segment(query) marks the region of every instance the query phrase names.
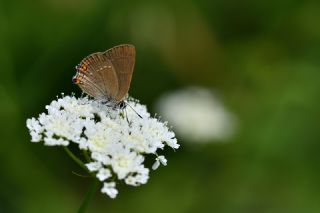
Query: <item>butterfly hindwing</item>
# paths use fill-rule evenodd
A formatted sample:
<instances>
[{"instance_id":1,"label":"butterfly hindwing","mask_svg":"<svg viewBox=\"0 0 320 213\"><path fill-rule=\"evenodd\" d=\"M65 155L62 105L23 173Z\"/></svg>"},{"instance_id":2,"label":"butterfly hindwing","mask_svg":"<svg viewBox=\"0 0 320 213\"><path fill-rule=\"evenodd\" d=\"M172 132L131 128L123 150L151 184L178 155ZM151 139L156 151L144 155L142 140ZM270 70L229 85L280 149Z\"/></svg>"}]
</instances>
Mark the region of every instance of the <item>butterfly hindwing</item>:
<instances>
[{"instance_id":1,"label":"butterfly hindwing","mask_svg":"<svg viewBox=\"0 0 320 213\"><path fill-rule=\"evenodd\" d=\"M130 87L130 85L135 63L135 47L132 45L127 44L123 44L123 45L116 46L108 50L103 53L106 58L109 59L114 67L118 81L118 91L114 99L119 102L120 101L126 96Z\"/></svg>"}]
</instances>

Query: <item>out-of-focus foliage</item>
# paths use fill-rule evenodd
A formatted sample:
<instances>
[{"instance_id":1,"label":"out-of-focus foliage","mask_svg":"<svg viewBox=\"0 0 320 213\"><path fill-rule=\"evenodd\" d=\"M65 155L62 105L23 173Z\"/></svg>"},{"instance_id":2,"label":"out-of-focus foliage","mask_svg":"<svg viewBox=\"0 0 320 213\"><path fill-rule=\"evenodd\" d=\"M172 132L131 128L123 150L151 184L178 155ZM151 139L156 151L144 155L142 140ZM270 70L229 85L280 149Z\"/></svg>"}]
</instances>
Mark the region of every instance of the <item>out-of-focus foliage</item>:
<instances>
[{"instance_id":1,"label":"out-of-focus foliage","mask_svg":"<svg viewBox=\"0 0 320 213\"><path fill-rule=\"evenodd\" d=\"M181 143L183 147L171 156L168 150L168 166L153 173L149 183L138 188L120 186L121 193L116 200L112 200L98 192L88 212L165 212L169 213L214 212L319 212L320 146L319 128L320 124L320 26L320 1L204 1L158 1L48 0L40 1L12 0L1 0L0 5L0 100L1 138L0 212L76 212L90 183L88 179L74 175L72 171L82 174L82 170L70 160L62 150L31 143L25 124L26 119L43 111L45 106L61 92L80 94L80 90L70 82L75 72L74 66L85 56L93 52L101 51L121 43L133 43L137 50L137 61L130 92L132 96L139 98L142 103L152 106L160 95L186 86L198 85L215 89L230 111L237 115L239 123L238 133L227 143L212 143L201 146Z\"/></svg>"}]
</instances>

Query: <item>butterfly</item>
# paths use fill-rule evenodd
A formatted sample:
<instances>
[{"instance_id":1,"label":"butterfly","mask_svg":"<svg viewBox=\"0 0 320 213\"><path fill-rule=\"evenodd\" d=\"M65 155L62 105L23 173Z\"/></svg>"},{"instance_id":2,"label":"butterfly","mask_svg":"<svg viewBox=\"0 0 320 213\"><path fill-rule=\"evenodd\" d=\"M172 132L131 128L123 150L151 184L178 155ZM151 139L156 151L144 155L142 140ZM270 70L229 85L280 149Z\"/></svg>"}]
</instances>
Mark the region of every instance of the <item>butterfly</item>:
<instances>
[{"instance_id":1,"label":"butterfly","mask_svg":"<svg viewBox=\"0 0 320 213\"><path fill-rule=\"evenodd\" d=\"M80 87L83 92L94 98L115 108L125 108L126 104L124 100L127 95L129 90L135 63L135 46L128 44L121 44L105 51L106 52L99 52L91 54L83 59L76 67L77 73L71 80Z\"/></svg>"}]
</instances>

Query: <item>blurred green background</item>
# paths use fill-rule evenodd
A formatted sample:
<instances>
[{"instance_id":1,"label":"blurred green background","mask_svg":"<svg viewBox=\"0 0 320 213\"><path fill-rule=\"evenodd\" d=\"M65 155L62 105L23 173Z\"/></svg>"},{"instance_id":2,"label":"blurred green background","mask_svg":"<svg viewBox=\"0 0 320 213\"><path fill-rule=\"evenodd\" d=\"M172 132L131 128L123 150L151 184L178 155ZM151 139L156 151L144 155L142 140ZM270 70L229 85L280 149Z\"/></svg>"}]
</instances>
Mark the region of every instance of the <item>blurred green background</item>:
<instances>
[{"instance_id":1,"label":"blurred green background","mask_svg":"<svg viewBox=\"0 0 320 213\"><path fill-rule=\"evenodd\" d=\"M147 184L137 188L121 186L119 195L114 201L98 192L88 212L151 212L155 213L234 212L320 212L320 138L319 133L320 121L320 59L320 2L279 0L259 1L221 1L196 0L176 1L158 1L50 0L18 1L1 0L0 5L0 101L1 134L0 212L76 212L82 201L90 182L87 178L78 177L71 172L83 173L81 169L68 158L61 148L32 144L25 123L26 119L37 115L45 110L45 106L62 92L80 94L79 88L71 83L75 65L84 57L92 52L103 51L120 43L131 43L136 46L137 58L130 94L149 106L152 112L156 99L164 93L192 85L213 88L218 91L225 105L239 118L239 131L228 143L211 143L203 145L181 143L181 148L175 152L167 150L168 166L151 173L151 178Z\"/></svg>"}]
</instances>

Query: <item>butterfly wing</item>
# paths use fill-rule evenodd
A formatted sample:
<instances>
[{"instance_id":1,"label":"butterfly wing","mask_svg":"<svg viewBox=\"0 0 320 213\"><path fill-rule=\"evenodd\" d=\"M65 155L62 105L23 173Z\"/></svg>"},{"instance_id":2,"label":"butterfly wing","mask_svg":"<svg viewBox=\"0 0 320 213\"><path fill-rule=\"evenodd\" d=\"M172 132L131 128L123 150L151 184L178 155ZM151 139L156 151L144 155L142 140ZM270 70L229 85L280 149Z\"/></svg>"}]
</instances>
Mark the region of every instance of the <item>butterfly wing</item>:
<instances>
[{"instance_id":1,"label":"butterfly wing","mask_svg":"<svg viewBox=\"0 0 320 213\"><path fill-rule=\"evenodd\" d=\"M108 50L103 53L111 62L114 67L118 81L118 85L119 85L117 93L115 97L113 98L118 102L120 102L127 94L130 87L130 85L135 63L135 48L133 45L125 44L121 44L123 45L116 46Z\"/></svg>"},{"instance_id":2,"label":"butterfly wing","mask_svg":"<svg viewBox=\"0 0 320 213\"><path fill-rule=\"evenodd\" d=\"M82 90L89 95L97 99L105 99L114 98L118 92L119 88L118 81L115 69L110 60L105 57L102 53L93 53L82 60L77 67L77 72L74 78L74 82L79 85Z\"/></svg>"}]
</instances>

